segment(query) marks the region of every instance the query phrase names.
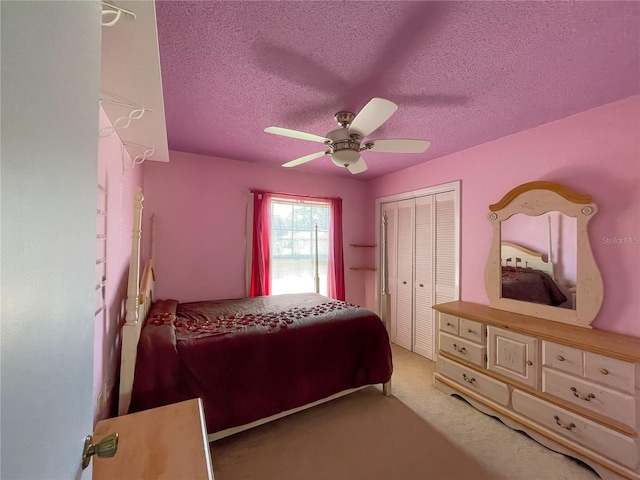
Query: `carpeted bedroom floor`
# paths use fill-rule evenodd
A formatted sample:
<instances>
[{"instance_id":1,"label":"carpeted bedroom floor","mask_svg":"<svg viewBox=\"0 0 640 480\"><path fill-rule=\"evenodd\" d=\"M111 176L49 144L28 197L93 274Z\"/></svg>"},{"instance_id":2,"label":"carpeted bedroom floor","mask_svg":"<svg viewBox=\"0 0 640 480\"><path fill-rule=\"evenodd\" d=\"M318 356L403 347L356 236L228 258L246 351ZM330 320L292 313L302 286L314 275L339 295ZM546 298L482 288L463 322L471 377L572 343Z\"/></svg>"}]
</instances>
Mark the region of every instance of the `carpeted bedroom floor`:
<instances>
[{"instance_id":1,"label":"carpeted bedroom floor","mask_svg":"<svg viewBox=\"0 0 640 480\"><path fill-rule=\"evenodd\" d=\"M394 345L393 397L385 397L377 387L369 387L353 394L212 443L211 448L215 480L420 480L594 480L599 478L592 470L577 461L546 449L522 433L513 431L494 418L483 414L461 400L433 389L434 362Z\"/></svg>"}]
</instances>

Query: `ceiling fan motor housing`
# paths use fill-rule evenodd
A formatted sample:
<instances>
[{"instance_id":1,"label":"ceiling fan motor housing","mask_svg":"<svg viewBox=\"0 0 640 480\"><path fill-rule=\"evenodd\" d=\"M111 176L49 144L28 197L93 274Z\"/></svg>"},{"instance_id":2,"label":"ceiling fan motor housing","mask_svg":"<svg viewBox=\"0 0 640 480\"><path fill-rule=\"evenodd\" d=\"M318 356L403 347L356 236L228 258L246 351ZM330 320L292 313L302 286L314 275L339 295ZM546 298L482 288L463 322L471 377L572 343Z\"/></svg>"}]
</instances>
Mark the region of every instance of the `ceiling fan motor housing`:
<instances>
[{"instance_id":1,"label":"ceiling fan motor housing","mask_svg":"<svg viewBox=\"0 0 640 480\"><path fill-rule=\"evenodd\" d=\"M348 128L339 128L328 133L325 137L331 140L329 146L331 149L331 158L334 164L341 167L348 167L360 159L360 143L357 138L353 138Z\"/></svg>"}]
</instances>

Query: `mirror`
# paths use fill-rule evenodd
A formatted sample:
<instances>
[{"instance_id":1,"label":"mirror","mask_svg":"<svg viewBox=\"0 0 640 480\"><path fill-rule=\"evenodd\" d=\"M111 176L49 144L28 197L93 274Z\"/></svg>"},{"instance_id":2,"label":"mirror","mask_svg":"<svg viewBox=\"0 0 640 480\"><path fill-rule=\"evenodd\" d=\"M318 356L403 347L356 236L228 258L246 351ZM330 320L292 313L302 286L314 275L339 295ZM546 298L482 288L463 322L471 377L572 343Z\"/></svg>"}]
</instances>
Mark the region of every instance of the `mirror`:
<instances>
[{"instance_id":1,"label":"mirror","mask_svg":"<svg viewBox=\"0 0 640 480\"><path fill-rule=\"evenodd\" d=\"M588 327L596 316L602 303L603 291L602 279L592 254L587 232L587 224L597 211L597 207L591 202L591 196L577 193L557 183L540 181L527 183L511 190L497 203L489 206L489 219L492 224L494 234L485 272L485 284L491 305L496 308L557 321Z\"/></svg>"},{"instance_id":2,"label":"mirror","mask_svg":"<svg viewBox=\"0 0 640 480\"><path fill-rule=\"evenodd\" d=\"M576 219L557 211L552 211L539 216L530 216L520 212L501 222L501 260L502 272L501 297L571 309L575 309L575 297L577 278L577 256Z\"/></svg>"}]
</instances>

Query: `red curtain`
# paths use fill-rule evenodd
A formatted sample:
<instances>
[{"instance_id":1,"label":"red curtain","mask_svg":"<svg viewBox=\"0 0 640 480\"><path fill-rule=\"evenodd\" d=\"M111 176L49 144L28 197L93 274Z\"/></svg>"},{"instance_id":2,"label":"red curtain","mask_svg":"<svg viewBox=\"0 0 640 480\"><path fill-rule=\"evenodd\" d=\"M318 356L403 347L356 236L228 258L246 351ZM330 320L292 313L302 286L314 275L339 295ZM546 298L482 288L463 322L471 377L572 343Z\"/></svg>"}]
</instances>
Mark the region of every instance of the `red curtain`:
<instances>
[{"instance_id":1,"label":"red curtain","mask_svg":"<svg viewBox=\"0 0 640 480\"><path fill-rule=\"evenodd\" d=\"M343 247L342 216L342 200L338 197L329 199L331 207L331 221L329 229L329 247L328 270L328 296L335 299L345 301L345 285L344 270Z\"/></svg>"},{"instance_id":2,"label":"red curtain","mask_svg":"<svg viewBox=\"0 0 640 480\"><path fill-rule=\"evenodd\" d=\"M251 297L266 295L270 295L269 274L269 247L270 225L270 201L273 196L288 198L296 198L309 199L309 197L253 191L254 201L251 274L250 293ZM329 248L328 269L328 297L345 301L345 287L343 249L342 214L342 200L338 198L313 198L317 200L327 200L330 204Z\"/></svg>"},{"instance_id":3,"label":"red curtain","mask_svg":"<svg viewBox=\"0 0 640 480\"><path fill-rule=\"evenodd\" d=\"M250 297L269 295L270 291L269 278L270 278L269 265L269 245L270 223L270 193L253 191L253 221L252 244L251 278L250 287Z\"/></svg>"}]
</instances>

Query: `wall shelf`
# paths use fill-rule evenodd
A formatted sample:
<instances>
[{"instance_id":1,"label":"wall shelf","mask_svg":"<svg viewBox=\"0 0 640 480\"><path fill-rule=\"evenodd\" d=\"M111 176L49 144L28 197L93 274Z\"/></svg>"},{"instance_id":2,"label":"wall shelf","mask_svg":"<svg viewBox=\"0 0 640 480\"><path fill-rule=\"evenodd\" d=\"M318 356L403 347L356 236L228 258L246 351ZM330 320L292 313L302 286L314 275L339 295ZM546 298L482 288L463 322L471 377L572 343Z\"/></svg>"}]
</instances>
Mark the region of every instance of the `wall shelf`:
<instances>
[{"instance_id":1,"label":"wall shelf","mask_svg":"<svg viewBox=\"0 0 640 480\"><path fill-rule=\"evenodd\" d=\"M357 244L353 243L349 245L352 247L361 248L373 248L377 246L376 244ZM350 267L351 270L370 271L376 271L376 267Z\"/></svg>"},{"instance_id":2,"label":"wall shelf","mask_svg":"<svg viewBox=\"0 0 640 480\"><path fill-rule=\"evenodd\" d=\"M156 4L153 0L135 1L119 1L117 7L107 4L103 10L114 11L122 10L124 14L111 26L104 26L102 30L100 103L121 140L132 159L148 150L152 151L144 159L168 163L169 155L166 126L156 19ZM114 16L102 17L105 22L113 20Z\"/></svg>"}]
</instances>

